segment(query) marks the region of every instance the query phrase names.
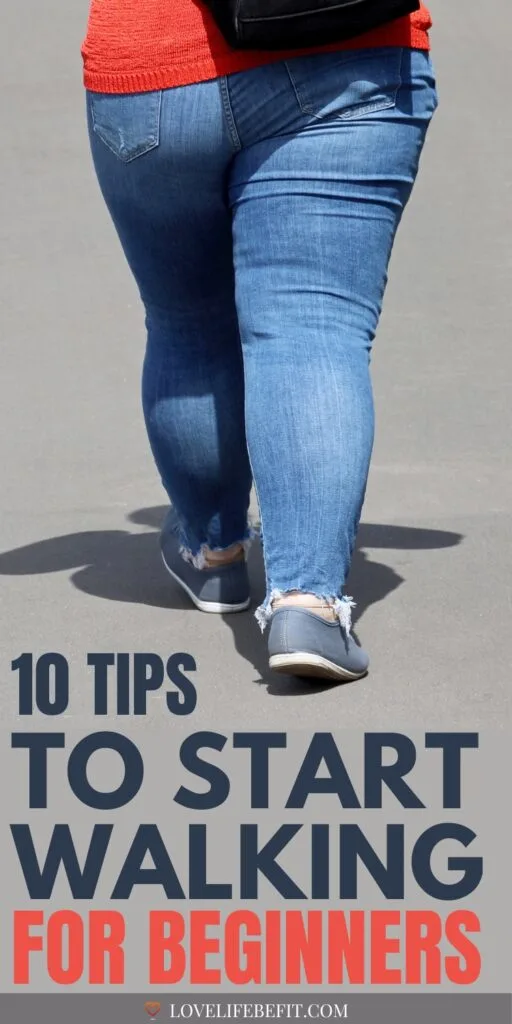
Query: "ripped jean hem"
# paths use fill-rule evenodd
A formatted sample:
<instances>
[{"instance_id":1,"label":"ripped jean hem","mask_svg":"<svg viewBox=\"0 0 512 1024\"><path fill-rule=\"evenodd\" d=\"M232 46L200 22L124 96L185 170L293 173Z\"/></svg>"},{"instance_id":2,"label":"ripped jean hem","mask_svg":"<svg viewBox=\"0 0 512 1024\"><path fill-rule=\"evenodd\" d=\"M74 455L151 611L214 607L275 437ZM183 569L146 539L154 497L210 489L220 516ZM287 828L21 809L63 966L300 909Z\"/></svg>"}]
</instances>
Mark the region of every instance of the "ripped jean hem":
<instances>
[{"instance_id":1,"label":"ripped jean hem","mask_svg":"<svg viewBox=\"0 0 512 1024\"><path fill-rule=\"evenodd\" d=\"M352 628L352 609L356 607L356 602L350 596L334 596L308 589L294 588L284 591L273 588L263 603L256 610L255 617L263 633L273 613L273 604L275 600L285 597L288 593L301 593L310 594L325 601L326 605L333 609L344 632L349 636Z\"/></svg>"},{"instance_id":2,"label":"ripped jean hem","mask_svg":"<svg viewBox=\"0 0 512 1024\"><path fill-rule=\"evenodd\" d=\"M220 552L228 550L238 544L242 546L245 559L246 559L254 539L258 536L258 532L256 528L252 526L248 526L245 535L225 546L211 546L206 543L201 544L197 550L193 550L185 544L182 543L179 548L180 554L184 561L191 564L197 569L201 570L207 568L212 568L212 566L208 566L207 557L208 553L213 552Z\"/></svg>"}]
</instances>

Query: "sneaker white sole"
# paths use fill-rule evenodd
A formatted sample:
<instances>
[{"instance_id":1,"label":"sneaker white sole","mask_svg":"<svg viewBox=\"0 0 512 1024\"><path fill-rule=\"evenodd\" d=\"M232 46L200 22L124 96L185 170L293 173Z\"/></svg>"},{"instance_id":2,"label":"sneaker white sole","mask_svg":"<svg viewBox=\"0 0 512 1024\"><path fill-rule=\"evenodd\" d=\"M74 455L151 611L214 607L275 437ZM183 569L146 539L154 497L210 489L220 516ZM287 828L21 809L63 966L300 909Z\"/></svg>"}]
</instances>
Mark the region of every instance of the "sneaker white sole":
<instances>
[{"instance_id":1,"label":"sneaker white sole","mask_svg":"<svg viewBox=\"0 0 512 1024\"><path fill-rule=\"evenodd\" d=\"M367 670L359 672L352 672L318 655L298 652L292 654L274 655L268 660L271 671L304 677L314 677L347 681L359 679L367 674Z\"/></svg>"},{"instance_id":2,"label":"sneaker white sole","mask_svg":"<svg viewBox=\"0 0 512 1024\"><path fill-rule=\"evenodd\" d=\"M231 604L219 602L210 602L199 599L187 585L168 565L165 559L163 552L161 552L162 560L166 569L171 576L187 594L195 606L201 611L206 613L221 614L235 613L245 611L250 606L251 600L250 596L245 602L237 604Z\"/></svg>"}]
</instances>

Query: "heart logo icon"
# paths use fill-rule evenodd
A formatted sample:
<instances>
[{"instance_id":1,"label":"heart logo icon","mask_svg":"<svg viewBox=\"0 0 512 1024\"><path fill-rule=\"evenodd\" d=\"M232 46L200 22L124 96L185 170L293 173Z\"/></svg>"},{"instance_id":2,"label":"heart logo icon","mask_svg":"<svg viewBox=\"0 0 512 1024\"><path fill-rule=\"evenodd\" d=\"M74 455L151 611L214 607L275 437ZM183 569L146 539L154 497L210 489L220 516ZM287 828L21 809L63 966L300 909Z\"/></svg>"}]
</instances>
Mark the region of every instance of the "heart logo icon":
<instances>
[{"instance_id":1,"label":"heart logo icon","mask_svg":"<svg viewBox=\"0 0 512 1024\"><path fill-rule=\"evenodd\" d=\"M144 1008L147 1014L154 1020L160 1012L161 1008L161 1003L149 1001L145 1003Z\"/></svg>"}]
</instances>

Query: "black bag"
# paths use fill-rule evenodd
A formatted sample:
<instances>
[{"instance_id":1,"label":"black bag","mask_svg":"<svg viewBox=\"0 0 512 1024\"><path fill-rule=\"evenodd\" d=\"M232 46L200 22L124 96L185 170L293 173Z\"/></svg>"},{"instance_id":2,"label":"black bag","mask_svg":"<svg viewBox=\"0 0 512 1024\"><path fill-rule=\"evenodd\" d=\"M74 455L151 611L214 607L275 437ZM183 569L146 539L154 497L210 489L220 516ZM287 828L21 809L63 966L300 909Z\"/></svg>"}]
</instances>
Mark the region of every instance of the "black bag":
<instances>
[{"instance_id":1,"label":"black bag","mask_svg":"<svg viewBox=\"0 0 512 1024\"><path fill-rule=\"evenodd\" d=\"M230 45L237 49L277 49L290 50L326 44L352 38L419 9L419 0L204 0Z\"/></svg>"}]
</instances>

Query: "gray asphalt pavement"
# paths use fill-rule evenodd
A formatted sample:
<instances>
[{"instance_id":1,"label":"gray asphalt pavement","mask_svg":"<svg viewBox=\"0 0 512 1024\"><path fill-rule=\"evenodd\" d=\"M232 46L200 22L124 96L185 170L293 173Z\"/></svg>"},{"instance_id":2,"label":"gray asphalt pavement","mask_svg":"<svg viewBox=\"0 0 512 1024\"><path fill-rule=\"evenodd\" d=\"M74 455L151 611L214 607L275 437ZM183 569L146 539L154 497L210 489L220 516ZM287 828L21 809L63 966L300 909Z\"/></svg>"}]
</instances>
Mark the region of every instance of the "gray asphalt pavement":
<instances>
[{"instance_id":1,"label":"gray asphalt pavement","mask_svg":"<svg viewBox=\"0 0 512 1024\"><path fill-rule=\"evenodd\" d=\"M143 323L138 298L93 177L86 136L79 50L87 13L87 0L28 0L2 6L0 226L2 364L0 401L2 706L13 712L10 661L23 651L62 651L72 661L72 717L85 724L91 711L85 662L87 651L190 651L198 662L199 705L193 724L326 728L352 726L373 728L505 726L509 720L512 552L511 383L512 141L508 82L510 13L508 1L431 0L436 23L432 41L441 101L424 154L422 171L395 249L386 306L373 360L379 432L350 590L358 602L357 633L372 655L372 672L365 681L341 687L310 687L267 674L264 645L251 612L224 619L195 612L161 569L156 536L165 500L147 448L139 402L139 372L143 346ZM262 576L259 551L251 555L256 601L261 596Z\"/></svg>"}]
</instances>

